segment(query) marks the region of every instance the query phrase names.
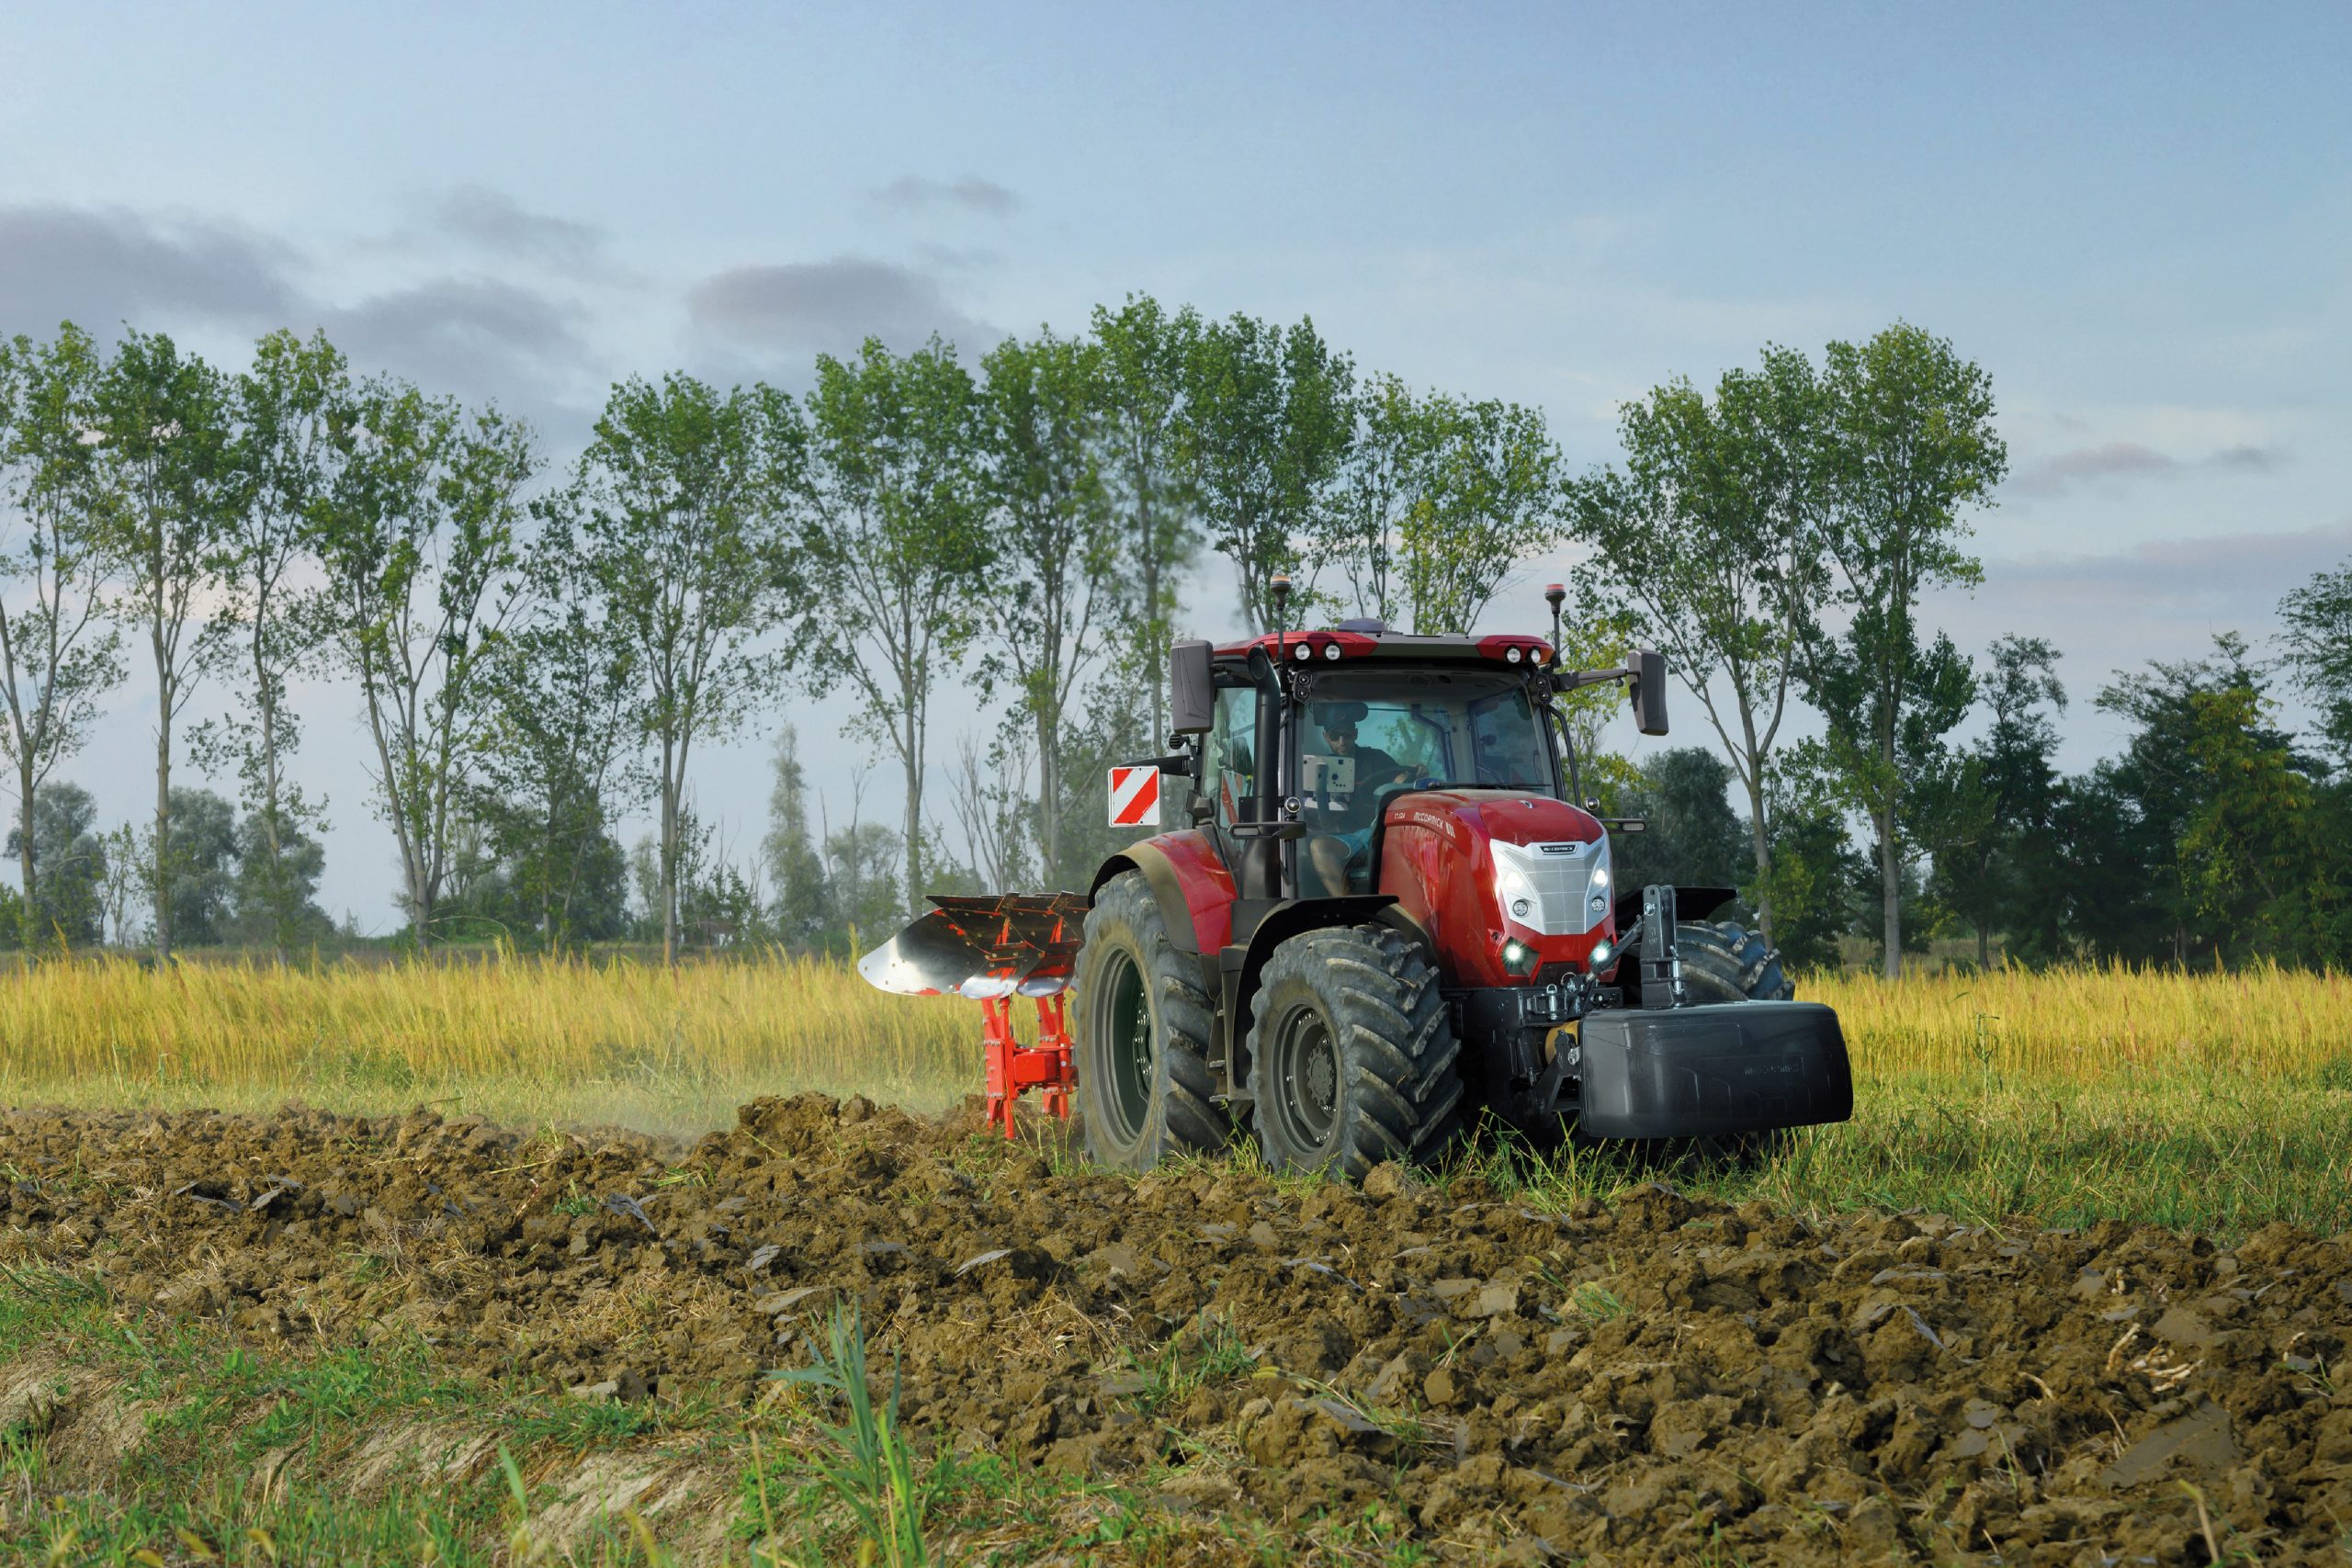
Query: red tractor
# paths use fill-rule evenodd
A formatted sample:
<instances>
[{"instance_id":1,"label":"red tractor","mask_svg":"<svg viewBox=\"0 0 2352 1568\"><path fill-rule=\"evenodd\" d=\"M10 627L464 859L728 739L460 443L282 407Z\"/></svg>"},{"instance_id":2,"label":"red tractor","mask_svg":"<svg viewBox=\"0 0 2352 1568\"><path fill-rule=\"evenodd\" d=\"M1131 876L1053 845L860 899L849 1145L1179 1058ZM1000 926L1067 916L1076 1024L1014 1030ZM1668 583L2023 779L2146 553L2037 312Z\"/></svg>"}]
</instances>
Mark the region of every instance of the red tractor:
<instances>
[{"instance_id":1,"label":"red tractor","mask_svg":"<svg viewBox=\"0 0 2352 1568\"><path fill-rule=\"evenodd\" d=\"M1253 1132L1271 1168L1362 1175L1380 1161L1432 1159L1479 1107L1536 1137L1736 1139L1851 1115L1846 1048L1832 1010L1794 1000L1775 953L1738 924L1705 919L1733 899L1730 888L1618 887L1602 820L1587 802L1556 694L1605 682L1629 683L1641 731L1665 733L1664 660L1645 649L1623 670L1555 671L1559 590L1552 591L1555 636L1408 637L1369 621L1171 649L1174 753L1144 765L1190 779L1193 825L1135 843L1102 864L1088 894L948 900L861 964L886 989L956 991L989 1001L991 1114L1034 1086L1059 1110L1073 1081L1091 1156L1136 1170ZM1045 1027L1035 1047L1014 1043L1005 1006L1013 994L1035 995ZM1060 990L1077 991L1075 1033L1063 1033Z\"/></svg>"}]
</instances>

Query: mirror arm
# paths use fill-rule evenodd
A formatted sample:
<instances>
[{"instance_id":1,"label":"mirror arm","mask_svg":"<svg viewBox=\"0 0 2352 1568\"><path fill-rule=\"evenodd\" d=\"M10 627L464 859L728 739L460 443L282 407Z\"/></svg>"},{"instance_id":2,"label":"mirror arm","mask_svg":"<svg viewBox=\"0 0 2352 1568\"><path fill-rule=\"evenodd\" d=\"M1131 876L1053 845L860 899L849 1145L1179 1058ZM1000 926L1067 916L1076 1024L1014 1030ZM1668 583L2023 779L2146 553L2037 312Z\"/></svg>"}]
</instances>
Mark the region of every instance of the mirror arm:
<instances>
[{"instance_id":1,"label":"mirror arm","mask_svg":"<svg viewBox=\"0 0 2352 1568\"><path fill-rule=\"evenodd\" d=\"M1569 692L1614 681L1638 680L1639 671L1632 666L1604 670L1555 672L1554 679L1555 689L1562 692Z\"/></svg>"},{"instance_id":2,"label":"mirror arm","mask_svg":"<svg viewBox=\"0 0 2352 1568\"><path fill-rule=\"evenodd\" d=\"M1202 749L1198 736L1184 734L1172 737L1170 743L1180 749L1167 755L1125 761L1116 765L1124 767L1150 767L1164 773L1171 773L1192 779L1196 785L1201 783Z\"/></svg>"}]
</instances>

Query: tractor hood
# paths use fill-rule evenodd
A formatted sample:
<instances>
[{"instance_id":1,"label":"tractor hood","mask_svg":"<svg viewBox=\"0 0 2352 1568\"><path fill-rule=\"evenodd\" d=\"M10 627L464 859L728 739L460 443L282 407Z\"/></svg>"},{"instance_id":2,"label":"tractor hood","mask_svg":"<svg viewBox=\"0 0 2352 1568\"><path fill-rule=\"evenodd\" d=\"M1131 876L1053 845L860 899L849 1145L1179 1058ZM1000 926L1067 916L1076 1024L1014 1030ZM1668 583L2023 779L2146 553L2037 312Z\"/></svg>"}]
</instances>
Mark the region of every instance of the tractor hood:
<instances>
[{"instance_id":1,"label":"tractor hood","mask_svg":"<svg viewBox=\"0 0 2352 1568\"><path fill-rule=\"evenodd\" d=\"M1453 788L1427 790L1397 797L1387 807L1386 821L1392 831L1408 821L1445 837L1465 851L1476 852L1490 842L1524 846L1554 842L1590 843L1605 837L1600 821L1589 813L1564 801L1514 791Z\"/></svg>"},{"instance_id":2,"label":"tractor hood","mask_svg":"<svg viewBox=\"0 0 2352 1568\"><path fill-rule=\"evenodd\" d=\"M1406 795L1391 802L1385 815L1379 891L1393 895L1405 911L1432 935L1442 968L1465 985L1525 984L1532 976L1505 969L1504 949L1513 943L1532 953L1536 966L1583 963L1599 942L1614 939L1608 845L1601 825L1590 813L1555 798L1506 790L1438 789Z\"/></svg>"}]
</instances>

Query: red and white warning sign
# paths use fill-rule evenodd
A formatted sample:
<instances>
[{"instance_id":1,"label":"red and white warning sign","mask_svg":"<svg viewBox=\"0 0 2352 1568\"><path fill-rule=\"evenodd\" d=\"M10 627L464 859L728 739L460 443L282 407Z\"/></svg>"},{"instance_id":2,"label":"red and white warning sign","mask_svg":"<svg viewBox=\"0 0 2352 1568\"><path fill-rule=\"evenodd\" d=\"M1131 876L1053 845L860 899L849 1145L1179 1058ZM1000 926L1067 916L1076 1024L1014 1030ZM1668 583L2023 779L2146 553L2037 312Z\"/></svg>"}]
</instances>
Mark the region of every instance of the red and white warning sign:
<instances>
[{"instance_id":1,"label":"red and white warning sign","mask_svg":"<svg viewBox=\"0 0 2352 1568\"><path fill-rule=\"evenodd\" d=\"M1114 767L1109 770L1109 823L1114 827L1156 826L1159 823L1159 773L1155 766Z\"/></svg>"}]
</instances>

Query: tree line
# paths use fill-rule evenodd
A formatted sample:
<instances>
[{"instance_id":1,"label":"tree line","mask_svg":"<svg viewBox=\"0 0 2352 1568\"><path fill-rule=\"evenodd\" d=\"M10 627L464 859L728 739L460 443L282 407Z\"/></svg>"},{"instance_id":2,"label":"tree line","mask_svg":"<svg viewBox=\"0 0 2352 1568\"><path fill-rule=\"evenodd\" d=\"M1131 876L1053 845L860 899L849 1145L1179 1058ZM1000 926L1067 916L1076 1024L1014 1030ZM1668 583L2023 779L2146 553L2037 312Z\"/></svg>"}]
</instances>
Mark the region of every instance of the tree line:
<instances>
[{"instance_id":1,"label":"tree line","mask_svg":"<svg viewBox=\"0 0 2352 1568\"><path fill-rule=\"evenodd\" d=\"M2266 657L2236 633L2219 636L2211 653L2118 675L2096 694L2096 706L2132 727L2123 752L2070 778L2054 762L2068 699L2050 640L2007 634L1976 661L1918 619L1924 590L1980 582L1964 512L1989 501L2007 467L1986 376L1933 336L1900 324L1859 345L1831 344L1820 362L1776 346L1705 390L1680 380L1658 388L1622 411L1623 463L1571 480L1576 534L1589 543L1603 601L1667 650L1713 731L1721 754L1685 748L1614 775L1621 809L1648 813L1657 832L1626 840L1627 875L1735 885L1771 937L1795 963L1836 962L1843 938L1867 938L1890 976L1933 935L1973 937L1977 959L2043 964L2088 958L2205 966L2261 960L2334 966L2352 958L2352 563L2285 593L2277 644ZM2321 715L2315 736L2286 732L2274 690L2284 683ZM1792 742L1785 723L1797 701L1819 715L1818 734ZM1974 717L1977 739L1954 738Z\"/></svg>"},{"instance_id":2,"label":"tree line","mask_svg":"<svg viewBox=\"0 0 2352 1568\"><path fill-rule=\"evenodd\" d=\"M280 950L317 933L309 862L323 807L291 779L305 719L286 700L295 679L332 674L353 690L370 761L371 809L390 831L408 930L419 942L491 930L553 945L613 933L630 882L667 949L808 903L793 880L809 871L900 909L929 889L989 877L1066 877L1101 837L1077 826L1101 756L1148 747L1165 722L1164 661L1180 583L1204 546L1227 556L1252 624L1264 624L1276 571L1344 573L1358 601L1426 628L1467 626L1516 560L1558 540L1557 453L1534 412L1366 380L1306 321L1209 321L1138 296L1095 312L1087 334L1009 339L968 366L948 344L819 358L804 396L763 384L722 389L684 373L617 384L577 460L556 468L526 423L353 367L322 335L268 334L242 370L218 369L162 334L129 329L110 351L77 326L0 344L0 488L11 529L0 607L0 734L17 798L15 939L27 946L91 935L93 898L63 897L72 879L137 890L157 954L168 956L188 922L172 890L206 867L179 769L233 778L244 824L234 862ZM853 701L852 735L899 766L905 805L895 834L865 821L779 863L774 900L696 825L690 787L697 753L792 697L842 692ZM89 835L55 778L133 672L156 703L153 819L87 855L55 847ZM934 698L1003 705L996 744L963 759L952 809L970 863L955 863L929 784ZM658 824L649 856L622 853L610 824L649 803ZM232 715L181 733L186 705L209 682L234 695Z\"/></svg>"},{"instance_id":3,"label":"tree line","mask_svg":"<svg viewBox=\"0 0 2352 1568\"><path fill-rule=\"evenodd\" d=\"M16 941L86 941L139 906L153 949L232 938L283 950L317 938L320 802L291 779L306 721L287 701L293 681L331 674L352 695L410 937L558 946L619 937L845 951L938 890L1079 885L1120 837L1102 825L1102 767L1163 749L1165 656L1188 582L1231 583L1214 618L1270 628L1277 572L1301 585L1293 617L1363 614L1422 633L1469 630L1530 559L1579 541L1566 656L1598 663L1639 638L1668 649L1727 759L1709 800L1703 754L1588 768L1611 806L1650 802L1658 831L1620 850L1686 882L1703 860L1792 953L1815 955L1866 926L1891 970L1925 934L1965 925L2022 957L2099 953L2201 961L2248 948L2327 962L2328 890L2282 891L2284 845L2335 807L2325 768L2273 730L2265 669L2244 649L2125 681L2099 700L2147 726L2148 747L2073 781L2050 767L2063 692L2046 643L2004 638L1982 670L1918 620L1925 591L1977 579L1965 522L2006 471L1988 378L1944 342L1905 323L1813 357L1777 346L1706 390L1676 381L1625 407L1621 463L1572 473L1539 411L1365 373L1306 321L1212 320L1133 295L1074 336L1012 337L969 363L946 343L819 356L805 393L671 375L615 385L583 451L559 466L526 423L350 366L323 336L273 333L233 371L133 329L108 350L78 328L0 344L0 499L10 532L0 593L0 740L16 794ZM768 831L756 847L718 842L693 806L697 757L803 697L847 696L851 739L900 775L896 824L866 819L861 782L842 820L808 786L794 728L779 727ZM156 705L153 818L99 835L84 795L58 776L133 671ZM2284 671L2346 714L2347 587L2312 586ZM1001 722L935 754L939 704L959 720L993 709ZM180 732L186 705L209 683L233 696L230 716ZM233 784L234 803L175 781L184 761ZM613 825L649 807L655 832L625 851ZM1787 740L1800 704L1819 715L1820 739ZM1569 714L1589 750L1606 709ZM1743 842L1736 867L1716 853L1725 820ZM1973 712L1989 720L1981 742L1951 739Z\"/></svg>"}]
</instances>

